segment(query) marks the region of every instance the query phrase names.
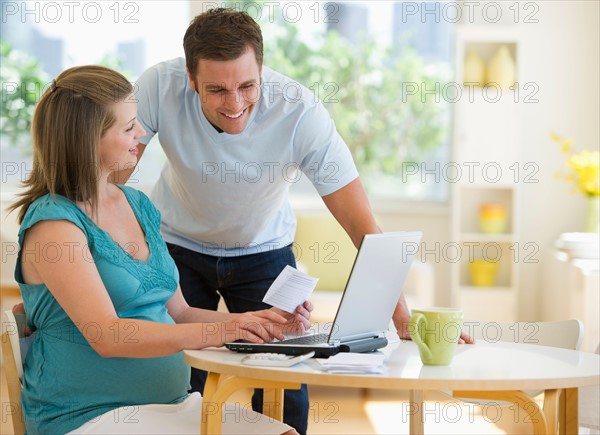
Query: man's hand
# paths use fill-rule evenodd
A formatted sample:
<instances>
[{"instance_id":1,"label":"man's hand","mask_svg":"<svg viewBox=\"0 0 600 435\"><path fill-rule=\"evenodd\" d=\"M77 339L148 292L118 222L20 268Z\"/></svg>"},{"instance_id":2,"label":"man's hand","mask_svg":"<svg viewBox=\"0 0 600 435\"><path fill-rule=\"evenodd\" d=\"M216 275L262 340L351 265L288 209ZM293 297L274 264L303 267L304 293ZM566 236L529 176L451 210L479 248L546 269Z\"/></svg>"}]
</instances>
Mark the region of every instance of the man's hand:
<instances>
[{"instance_id":1,"label":"man's hand","mask_svg":"<svg viewBox=\"0 0 600 435\"><path fill-rule=\"evenodd\" d=\"M410 340L409 328L410 318L411 317L407 307L406 300L402 294L395 308L393 315L393 321L396 328L398 336L403 340Z\"/></svg>"},{"instance_id":2,"label":"man's hand","mask_svg":"<svg viewBox=\"0 0 600 435\"><path fill-rule=\"evenodd\" d=\"M288 320L283 330L284 334L288 334L303 335L310 327L310 316L314 307L312 303L308 300L297 307L294 313L289 313L278 308L274 307L270 309Z\"/></svg>"},{"instance_id":3,"label":"man's hand","mask_svg":"<svg viewBox=\"0 0 600 435\"><path fill-rule=\"evenodd\" d=\"M409 327L410 329L410 314L404 296L402 295L399 300L393 315L393 320L399 336L403 340L410 340ZM471 344L476 343L474 339L464 332L461 332L461 335L458 341L458 344Z\"/></svg>"}]
</instances>

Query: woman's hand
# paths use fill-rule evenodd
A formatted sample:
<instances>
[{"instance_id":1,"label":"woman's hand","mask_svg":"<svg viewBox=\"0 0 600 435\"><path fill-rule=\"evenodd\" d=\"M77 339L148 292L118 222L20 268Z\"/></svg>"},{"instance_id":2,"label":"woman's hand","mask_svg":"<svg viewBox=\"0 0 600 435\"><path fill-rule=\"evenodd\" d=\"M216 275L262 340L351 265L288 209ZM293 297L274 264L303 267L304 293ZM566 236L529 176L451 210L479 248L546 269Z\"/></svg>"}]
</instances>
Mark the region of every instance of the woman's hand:
<instances>
[{"instance_id":1,"label":"woman's hand","mask_svg":"<svg viewBox=\"0 0 600 435\"><path fill-rule=\"evenodd\" d=\"M230 320L218 324L220 329L221 339L223 343L241 339L257 343L261 343L270 342L274 339L284 339L283 330L288 322L287 318L271 310L261 310L259 311L248 312L234 315Z\"/></svg>"}]
</instances>

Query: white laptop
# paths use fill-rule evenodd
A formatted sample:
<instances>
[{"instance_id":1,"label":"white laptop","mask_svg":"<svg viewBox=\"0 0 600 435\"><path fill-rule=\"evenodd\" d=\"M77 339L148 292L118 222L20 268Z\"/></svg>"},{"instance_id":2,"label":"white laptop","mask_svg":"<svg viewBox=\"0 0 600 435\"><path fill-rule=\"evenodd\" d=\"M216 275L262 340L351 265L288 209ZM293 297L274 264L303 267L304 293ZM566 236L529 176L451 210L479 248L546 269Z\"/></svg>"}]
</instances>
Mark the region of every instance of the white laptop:
<instances>
[{"instance_id":1,"label":"white laptop","mask_svg":"<svg viewBox=\"0 0 600 435\"><path fill-rule=\"evenodd\" d=\"M366 235L362 241L333 323L328 326L326 332L262 344L258 344L242 340L226 343L228 349L240 352L251 353L265 352L298 355L314 351L316 357L326 357L342 352L365 352L374 350L387 346L385 334L401 292L412 262L419 248L422 232L396 232L389 233Z\"/></svg>"}]
</instances>

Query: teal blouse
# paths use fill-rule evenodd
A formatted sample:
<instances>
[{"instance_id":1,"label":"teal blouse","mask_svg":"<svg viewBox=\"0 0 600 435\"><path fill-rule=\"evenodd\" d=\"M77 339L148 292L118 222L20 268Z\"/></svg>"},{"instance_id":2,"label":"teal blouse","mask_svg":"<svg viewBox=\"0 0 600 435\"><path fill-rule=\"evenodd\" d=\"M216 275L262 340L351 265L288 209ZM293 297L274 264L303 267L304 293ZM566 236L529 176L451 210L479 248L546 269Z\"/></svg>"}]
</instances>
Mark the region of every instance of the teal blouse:
<instances>
[{"instance_id":1,"label":"teal blouse","mask_svg":"<svg viewBox=\"0 0 600 435\"><path fill-rule=\"evenodd\" d=\"M177 403L186 398L189 385L189 367L185 364L181 353L164 357L150 358L103 358L95 352L88 342L106 334L117 340L136 340L136 332L133 323L130 328L102 330L93 322L82 326L83 336L44 284L32 285L23 283L20 261L22 255L44 255L49 260L58 263L68 260L69 247L62 247L62 258L58 257L58 250L53 246L34 247L34 252L22 251L22 245L25 231L38 222L46 220L67 220L78 226L86 235L88 246L84 251L88 259L94 261L119 318L141 319L166 324L175 323L166 310L166 303L176 291L179 277L177 269L159 232L160 214L144 193L125 186L119 186L125 194L144 233L150 250L150 257L144 262L133 258L99 227L73 202L62 196L49 194L39 198L29 206L19 232L19 255L15 275L20 287L30 328L35 331L35 337L24 362L22 401L27 433L64 433L75 429L97 416L118 407L131 406L132 412L126 415L115 414L115 418L135 418L135 405ZM81 298L85 298L86 289L83 284L80 290Z\"/></svg>"}]
</instances>

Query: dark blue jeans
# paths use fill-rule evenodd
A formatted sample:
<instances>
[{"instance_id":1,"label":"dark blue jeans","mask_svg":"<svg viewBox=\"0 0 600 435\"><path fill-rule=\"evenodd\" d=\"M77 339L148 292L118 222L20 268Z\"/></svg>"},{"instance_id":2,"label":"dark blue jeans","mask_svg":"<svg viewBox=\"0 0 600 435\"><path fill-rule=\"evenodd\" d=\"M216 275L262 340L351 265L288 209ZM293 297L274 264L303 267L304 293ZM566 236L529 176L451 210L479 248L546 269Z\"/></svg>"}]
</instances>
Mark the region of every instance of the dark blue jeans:
<instances>
[{"instance_id":1,"label":"dark blue jeans","mask_svg":"<svg viewBox=\"0 0 600 435\"><path fill-rule=\"evenodd\" d=\"M184 297L189 305L193 307L216 310L221 296L222 296L230 312L235 313L271 308L261 300L272 283L287 264L295 267L295 260L291 246L267 251L262 253L232 257L217 257L203 254L172 244L167 244L170 253L177 265L180 275L180 284ZM308 388L303 384L301 390L286 390L284 396L284 422L295 428L301 434L306 434L308 422ZM191 380L191 391L203 392L207 375L205 371L192 369ZM252 406L255 411L262 412L263 390L256 389L252 398Z\"/></svg>"}]
</instances>

